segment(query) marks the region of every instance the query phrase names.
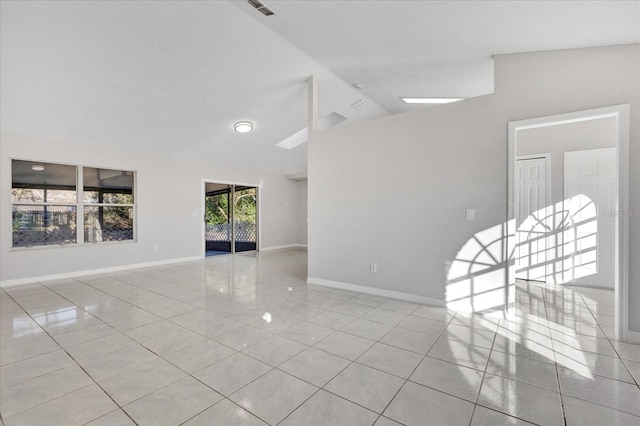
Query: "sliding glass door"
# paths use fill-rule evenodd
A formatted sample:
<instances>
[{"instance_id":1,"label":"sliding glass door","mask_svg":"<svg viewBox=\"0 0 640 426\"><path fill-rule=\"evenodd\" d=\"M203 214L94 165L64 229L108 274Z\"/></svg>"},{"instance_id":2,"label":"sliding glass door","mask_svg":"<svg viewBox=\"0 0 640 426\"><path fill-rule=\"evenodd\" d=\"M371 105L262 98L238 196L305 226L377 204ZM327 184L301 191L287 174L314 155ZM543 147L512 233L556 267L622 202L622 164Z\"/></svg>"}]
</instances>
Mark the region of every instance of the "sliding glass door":
<instances>
[{"instance_id":1,"label":"sliding glass door","mask_svg":"<svg viewBox=\"0 0 640 426\"><path fill-rule=\"evenodd\" d=\"M256 187L243 186L212 183L206 183L205 188L205 248L207 256L229 253L257 250L258 222L258 192Z\"/></svg>"},{"instance_id":2,"label":"sliding glass door","mask_svg":"<svg viewBox=\"0 0 640 426\"><path fill-rule=\"evenodd\" d=\"M238 252L257 250L257 189L254 187L244 187L236 186L234 193L234 231L235 251Z\"/></svg>"}]
</instances>

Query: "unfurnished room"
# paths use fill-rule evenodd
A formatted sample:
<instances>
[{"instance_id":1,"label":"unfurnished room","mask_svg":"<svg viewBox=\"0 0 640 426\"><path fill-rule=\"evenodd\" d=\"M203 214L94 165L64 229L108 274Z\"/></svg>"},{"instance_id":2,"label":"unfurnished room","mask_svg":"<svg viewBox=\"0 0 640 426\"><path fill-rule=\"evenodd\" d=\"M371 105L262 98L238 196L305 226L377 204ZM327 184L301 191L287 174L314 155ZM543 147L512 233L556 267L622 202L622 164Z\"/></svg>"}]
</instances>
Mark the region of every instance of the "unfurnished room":
<instances>
[{"instance_id":1,"label":"unfurnished room","mask_svg":"<svg viewBox=\"0 0 640 426\"><path fill-rule=\"evenodd\" d=\"M640 1L176 0L63 1L0 0L0 426L197 425L347 426L640 425Z\"/></svg>"}]
</instances>

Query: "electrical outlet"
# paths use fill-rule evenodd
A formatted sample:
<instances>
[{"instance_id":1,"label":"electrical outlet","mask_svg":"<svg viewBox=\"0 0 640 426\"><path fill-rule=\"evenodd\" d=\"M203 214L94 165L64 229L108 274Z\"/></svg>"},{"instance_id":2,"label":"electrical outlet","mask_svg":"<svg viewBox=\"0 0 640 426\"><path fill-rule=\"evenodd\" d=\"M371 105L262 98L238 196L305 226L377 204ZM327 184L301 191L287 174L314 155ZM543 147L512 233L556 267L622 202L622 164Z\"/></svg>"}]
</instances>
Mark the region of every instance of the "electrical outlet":
<instances>
[{"instance_id":1,"label":"electrical outlet","mask_svg":"<svg viewBox=\"0 0 640 426\"><path fill-rule=\"evenodd\" d=\"M159 252L159 245L154 245L153 247L153 251L155 252Z\"/></svg>"},{"instance_id":2,"label":"electrical outlet","mask_svg":"<svg viewBox=\"0 0 640 426\"><path fill-rule=\"evenodd\" d=\"M372 273L376 273L377 271L377 263L371 263L370 266L370 272Z\"/></svg>"},{"instance_id":3,"label":"electrical outlet","mask_svg":"<svg viewBox=\"0 0 640 426\"><path fill-rule=\"evenodd\" d=\"M473 208L467 208L466 211L466 220L469 221L473 221L475 218L475 209Z\"/></svg>"}]
</instances>

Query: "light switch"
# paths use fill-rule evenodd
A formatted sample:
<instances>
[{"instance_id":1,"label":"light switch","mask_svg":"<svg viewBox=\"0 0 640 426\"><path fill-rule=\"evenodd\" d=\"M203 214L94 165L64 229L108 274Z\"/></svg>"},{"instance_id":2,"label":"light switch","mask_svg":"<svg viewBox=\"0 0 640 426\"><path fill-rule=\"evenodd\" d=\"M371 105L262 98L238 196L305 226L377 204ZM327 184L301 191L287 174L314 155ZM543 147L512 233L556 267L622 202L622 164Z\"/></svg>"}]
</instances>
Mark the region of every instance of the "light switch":
<instances>
[{"instance_id":1,"label":"light switch","mask_svg":"<svg viewBox=\"0 0 640 426\"><path fill-rule=\"evenodd\" d=\"M475 209L471 208L467 208L466 211L466 220L469 221L473 221L475 218Z\"/></svg>"}]
</instances>

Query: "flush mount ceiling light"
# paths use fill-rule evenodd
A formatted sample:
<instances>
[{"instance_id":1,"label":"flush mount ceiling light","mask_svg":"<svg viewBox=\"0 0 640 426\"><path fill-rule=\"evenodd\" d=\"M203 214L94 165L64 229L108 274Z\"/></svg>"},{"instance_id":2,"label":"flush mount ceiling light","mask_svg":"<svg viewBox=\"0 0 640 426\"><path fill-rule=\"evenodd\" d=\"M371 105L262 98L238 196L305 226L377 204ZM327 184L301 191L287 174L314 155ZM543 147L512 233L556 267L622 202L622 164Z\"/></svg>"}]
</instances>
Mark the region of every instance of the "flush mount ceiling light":
<instances>
[{"instance_id":1,"label":"flush mount ceiling light","mask_svg":"<svg viewBox=\"0 0 640 426\"><path fill-rule=\"evenodd\" d=\"M241 121L234 124L234 128L236 132L241 133L246 133L251 132L253 128L253 124L251 122L245 121Z\"/></svg>"},{"instance_id":2,"label":"flush mount ceiling light","mask_svg":"<svg viewBox=\"0 0 640 426\"><path fill-rule=\"evenodd\" d=\"M401 100L408 104L444 104L459 101L464 98L422 98L406 97L402 97Z\"/></svg>"},{"instance_id":3,"label":"flush mount ceiling light","mask_svg":"<svg viewBox=\"0 0 640 426\"><path fill-rule=\"evenodd\" d=\"M31 167L32 170L35 171L43 171L45 170L45 166L41 164L33 164Z\"/></svg>"}]
</instances>

